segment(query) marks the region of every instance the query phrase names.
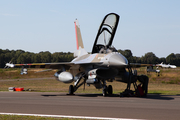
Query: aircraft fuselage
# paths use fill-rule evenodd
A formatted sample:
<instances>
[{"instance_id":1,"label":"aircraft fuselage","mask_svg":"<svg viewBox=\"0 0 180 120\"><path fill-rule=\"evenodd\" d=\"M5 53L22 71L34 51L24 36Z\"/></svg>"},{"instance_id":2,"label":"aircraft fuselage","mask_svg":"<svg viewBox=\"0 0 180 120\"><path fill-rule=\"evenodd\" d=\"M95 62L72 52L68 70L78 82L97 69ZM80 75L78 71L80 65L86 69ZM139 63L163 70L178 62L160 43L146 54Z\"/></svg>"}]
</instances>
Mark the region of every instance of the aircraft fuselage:
<instances>
[{"instance_id":1,"label":"aircraft fuselage","mask_svg":"<svg viewBox=\"0 0 180 120\"><path fill-rule=\"evenodd\" d=\"M123 67L128 65L128 62L126 58L121 54L117 52L110 52L112 53L104 54L100 53L88 54L82 56L74 59L74 60L71 61L71 63L78 64L86 64L84 63L94 64L106 67L116 66L117 67Z\"/></svg>"}]
</instances>

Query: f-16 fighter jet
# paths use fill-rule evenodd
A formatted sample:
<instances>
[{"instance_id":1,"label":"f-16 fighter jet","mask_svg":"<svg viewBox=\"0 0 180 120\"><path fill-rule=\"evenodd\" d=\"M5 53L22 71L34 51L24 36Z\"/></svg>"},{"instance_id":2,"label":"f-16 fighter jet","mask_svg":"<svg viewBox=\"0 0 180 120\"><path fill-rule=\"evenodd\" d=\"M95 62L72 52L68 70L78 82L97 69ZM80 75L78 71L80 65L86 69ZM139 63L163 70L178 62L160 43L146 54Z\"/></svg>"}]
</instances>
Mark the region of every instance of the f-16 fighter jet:
<instances>
[{"instance_id":1,"label":"f-16 fighter jet","mask_svg":"<svg viewBox=\"0 0 180 120\"><path fill-rule=\"evenodd\" d=\"M158 67L167 68L178 68L174 65L167 64L163 64L163 62L160 64L155 65Z\"/></svg>"},{"instance_id":2,"label":"f-16 fighter jet","mask_svg":"<svg viewBox=\"0 0 180 120\"><path fill-rule=\"evenodd\" d=\"M54 69L58 69L59 71L54 74L54 75L58 81L60 81L64 83L70 83L74 82L74 84L69 86L69 94L74 94L75 91L81 86L86 84L89 85L94 85L96 89L102 89L103 96L105 96L113 93L113 89L111 85L106 85L107 81L109 81L113 82L114 80L127 83L127 87L122 95L125 94L129 94L130 88L131 83L135 83L138 79L143 85L144 95L147 95L148 77L146 76L138 76L136 70L132 71L131 67L136 67L147 66L145 65L134 63L128 63L128 60L112 46L113 39L117 28L120 17L120 16L114 13L110 13L105 16L99 28L92 50L91 54L88 54L84 47L81 35L80 28L77 18L75 21L75 28L77 48L77 51L74 52L74 57L75 57L71 62L49 63L43 63L21 64L12 64L8 63L6 66L10 67L21 66L28 66L31 68L39 68ZM137 85L133 85L136 86L137 89Z\"/></svg>"}]
</instances>

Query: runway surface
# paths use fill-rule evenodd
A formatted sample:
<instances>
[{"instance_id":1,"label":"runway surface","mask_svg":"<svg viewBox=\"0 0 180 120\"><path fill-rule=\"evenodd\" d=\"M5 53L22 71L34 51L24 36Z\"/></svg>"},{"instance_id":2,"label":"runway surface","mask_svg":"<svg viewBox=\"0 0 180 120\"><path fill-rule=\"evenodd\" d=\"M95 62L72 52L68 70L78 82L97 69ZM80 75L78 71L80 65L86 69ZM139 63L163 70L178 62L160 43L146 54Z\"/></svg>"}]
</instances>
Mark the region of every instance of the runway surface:
<instances>
[{"instance_id":1,"label":"runway surface","mask_svg":"<svg viewBox=\"0 0 180 120\"><path fill-rule=\"evenodd\" d=\"M108 97L104 97L100 94L84 94L66 95L66 93L44 92L0 92L0 113L15 113L38 114L59 115L82 116L97 117L120 118L143 119L164 120L168 120L172 119L175 120L180 120L180 96L172 96L156 95L148 94L147 98L124 97L122 98L116 95Z\"/></svg>"}]
</instances>

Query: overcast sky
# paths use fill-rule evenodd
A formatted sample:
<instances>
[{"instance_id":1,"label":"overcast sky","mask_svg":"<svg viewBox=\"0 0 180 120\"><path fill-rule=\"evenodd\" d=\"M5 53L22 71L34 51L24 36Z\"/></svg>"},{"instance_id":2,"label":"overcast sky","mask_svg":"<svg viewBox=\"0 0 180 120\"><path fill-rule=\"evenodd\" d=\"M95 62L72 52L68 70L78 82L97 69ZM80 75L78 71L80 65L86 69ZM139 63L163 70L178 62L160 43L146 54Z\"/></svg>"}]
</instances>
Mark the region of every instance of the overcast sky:
<instances>
[{"instance_id":1,"label":"overcast sky","mask_svg":"<svg viewBox=\"0 0 180 120\"><path fill-rule=\"evenodd\" d=\"M42 51L50 51L51 53L58 52L74 52L76 49L76 43L74 21L77 17L79 21L82 37L85 48L88 52L91 52L92 48L98 29L103 18L107 14L113 12L120 15L120 20L113 43L116 49L130 49L134 56L142 57L146 52L153 52L158 57L166 57L172 53L180 53L180 0L107 0L38 0L0 0L0 49L5 49L14 50L21 49L26 51L38 53Z\"/></svg>"}]
</instances>

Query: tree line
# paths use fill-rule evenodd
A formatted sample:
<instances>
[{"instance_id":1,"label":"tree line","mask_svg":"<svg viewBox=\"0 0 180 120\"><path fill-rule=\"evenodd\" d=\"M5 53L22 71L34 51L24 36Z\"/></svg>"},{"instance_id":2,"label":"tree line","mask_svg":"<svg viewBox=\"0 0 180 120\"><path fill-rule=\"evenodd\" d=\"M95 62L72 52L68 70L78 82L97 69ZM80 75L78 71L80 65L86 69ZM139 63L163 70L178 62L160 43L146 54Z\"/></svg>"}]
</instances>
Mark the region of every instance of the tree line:
<instances>
[{"instance_id":1,"label":"tree line","mask_svg":"<svg viewBox=\"0 0 180 120\"><path fill-rule=\"evenodd\" d=\"M59 52L51 53L48 51L36 53L28 52L23 51L25 50L7 50L9 49L4 50L0 49L0 68L4 68L6 63L10 62L15 64L30 63L43 63L62 62L70 62L74 57L73 58L73 53L67 52L69 53L63 52ZM119 52L127 58L130 63L134 63L153 64L158 64L162 62L168 64L170 63L171 64L178 66L180 66L180 54L176 54L172 53L165 58L158 58L154 53L150 52L146 53L144 56L140 57L133 56L131 50L120 50L119 48L118 52Z\"/></svg>"},{"instance_id":2,"label":"tree line","mask_svg":"<svg viewBox=\"0 0 180 120\"><path fill-rule=\"evenodd\" d=\"M127 58L130 63L136 63L151 64L160 64L162 62L165 64L169 64L173 65L180 66L180 54L176 54L172 53L170 54L165 58L166 57L158 58L153 52L149 52L144 55L145 56L139 57L133 56L133 55L131 51L132 50L118 50L118 52L119 52Z\"/></svg>"},{"instance_id":3,"label":"tree line","mask_svg":"<svg viewBox=\"0 0 180 120\"><path fill-rule=\"evenodd\" d=\"M6 67L5 66L5 64L9 62L10 62L14 64L31 63L43 63L60 62L70 62L73 58L73 53L67 52L69 53L60 52L56 52L52 54L48 51L36 53L28 52L26 52L22 50L7 50L9 49L4 50L0 49L0 68Z\"/></svg>"}]
</instances>

